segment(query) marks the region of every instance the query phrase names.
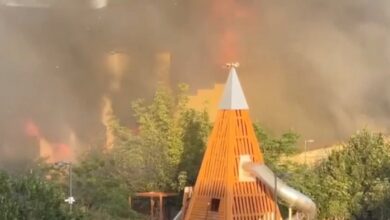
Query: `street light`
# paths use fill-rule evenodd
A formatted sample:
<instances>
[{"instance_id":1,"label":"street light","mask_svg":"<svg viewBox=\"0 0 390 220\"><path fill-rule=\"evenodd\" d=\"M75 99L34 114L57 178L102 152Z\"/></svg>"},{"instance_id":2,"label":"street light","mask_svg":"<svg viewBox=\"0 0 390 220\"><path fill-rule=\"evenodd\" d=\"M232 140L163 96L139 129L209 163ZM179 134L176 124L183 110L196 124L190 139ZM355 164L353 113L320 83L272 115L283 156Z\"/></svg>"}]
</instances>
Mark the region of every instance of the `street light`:
<instances>
[{"instance_id":1,"label":"street light","mask_svg":"<svg viewBox=\"0 0 390 220\"><path fill-rule=\"evenodd\" d=\"M308 143L314 143L314 140L312 139L307 139L309 140L305 140L304 143L305 143L304 156L305 165L307 165L307 147Z\"/></svg>"},{"instance_id":2,"label":"street light","mask_svg":"<svg viewBox=\"0 0 390 220\"><path fill-rule=\"evenodd\" d=\"M65 202L69 204L69 208L70 214L72 211L72 205L75 201L74 196L73 198L72 185L72 164L73 163L64 161L60 161L53 164L58 167L68 167L69 183L69 196L66 200L65 198Z\"/></svg>"}]
</instances>

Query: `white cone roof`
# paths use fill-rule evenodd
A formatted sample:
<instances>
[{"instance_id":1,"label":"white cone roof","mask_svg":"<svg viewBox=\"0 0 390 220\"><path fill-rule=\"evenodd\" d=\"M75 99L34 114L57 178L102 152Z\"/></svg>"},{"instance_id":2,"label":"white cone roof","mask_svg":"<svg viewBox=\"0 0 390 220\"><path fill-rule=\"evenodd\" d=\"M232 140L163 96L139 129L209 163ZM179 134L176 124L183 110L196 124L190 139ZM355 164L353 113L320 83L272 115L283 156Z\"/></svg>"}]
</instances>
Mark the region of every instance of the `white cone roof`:
<instances>
[{"instance_id":1,"label":"white cone roof","mask_svg":"<svg viewBox=\"0 0 390 220\"><path fill-rule=\"evenodd\" d=\"M246 99L239 80L236 72L235 67L231 67L228 79L225 85L225 87L220 105L220 109L229 110L238 110L249 109Z\"/></svg>"}]
</instances>

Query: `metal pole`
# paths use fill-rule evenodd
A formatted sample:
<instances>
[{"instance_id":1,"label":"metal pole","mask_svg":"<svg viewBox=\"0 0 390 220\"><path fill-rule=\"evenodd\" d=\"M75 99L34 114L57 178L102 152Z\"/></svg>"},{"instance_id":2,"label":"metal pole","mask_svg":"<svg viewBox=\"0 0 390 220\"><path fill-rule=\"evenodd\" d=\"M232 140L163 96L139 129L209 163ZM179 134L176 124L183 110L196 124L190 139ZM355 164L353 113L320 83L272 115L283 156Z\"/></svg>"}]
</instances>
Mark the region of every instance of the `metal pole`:
<instances>
[{"instance_id":1,"label":"metal pole","mask_svg":"<svg viewBox=\"0 0 390 220\"><path fill-rule=\"evenodd\" d=\"M274 184L275 182L274 195L274 204L275 202L274 207L274 220L278 219L277 218L277 177L275 173L274 175L274 182L275 180Z\"/></svg>"},{"instance_id":2,"label":"metal pole","mask_svg":"<svg viewBox=\"0 0 390 220\"><path fill-rule=\"evenodd\" d=\"M69 197L70 199L73 198L72 195L72 189L73 191L72 186L72 163L70 163L68 164L69 168ZM74 202L70 202L69 205L70 205L69 209L70 207L70 213L72 213L72 203Z\"/></svg>"},{"instance_id":3,"label":"metal pole","mask_svg":"<svg viewBox=\"0 0 390 220\"><path fill-rule=\"evenodd\" d=\"M72 176L72 162L60 161L56 162L55 161L54 166L55 166L59 168L68 168L69 181L68 185L69 191L69 197L65 199L65 202L69 203L69 212L72 213L72 206L75 201L73 197L73 193Z\"/></svg>"},{"instance_id":4,"label":"metal pole","mask_svg":"<svg viewBox=\"0 0 390 220\"><path fill-rule=\"evenodd\" d=\"M310 140L306 140L304 141L305 145L305 149L304 152L305 150L304 155L305 165L307 165L307 147L308 143L312 143L315 141L312 139L308 139Z\"/></svg>"},{"instance_id":5,"label":"metal pole","mask_svg":"<svg viewBox=\"0 0 390 220\"><path fill-rule=\"evenodd\" d=\"M304 150L305 151L304 156L304 161L306 166L307 164L307 154L306 156L307 152L307 140L304 141L305 146L303 147L305 147Z\"/></svg>"}]
</instances>

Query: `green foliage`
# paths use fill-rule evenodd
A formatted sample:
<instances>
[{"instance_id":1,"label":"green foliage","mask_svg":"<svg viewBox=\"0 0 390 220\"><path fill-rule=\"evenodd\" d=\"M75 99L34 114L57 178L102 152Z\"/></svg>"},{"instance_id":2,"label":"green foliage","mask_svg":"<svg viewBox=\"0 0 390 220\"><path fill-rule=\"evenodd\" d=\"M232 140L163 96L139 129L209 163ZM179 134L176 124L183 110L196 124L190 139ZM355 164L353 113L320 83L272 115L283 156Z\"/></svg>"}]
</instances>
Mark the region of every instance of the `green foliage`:
<instances>
[{"instance_id":1,"label":"green foliage","mask_svg":"<svg viewBox=\"0 0 390 220\"><path fill-rule=\"evenodd\" d=\"M8 175L4 172L0 172L0 219L18 219L19 214L18 213L18 206L17 201L13 200L12 198L13 196L12 181Z\"/></svg>"},{"instance_id":2,"label":"green foliage","mask_svg":"<svg viewBox=\"0 0 390 220\"><path fill-rule=\"evenodd\" d=\"M314 199L319 209L319 219L386 219L386 216L390 216L390 147L385 141L382 135L363 130L351 137L347 144L340 151L335 151L324 161L315 167L309 167L282 160L282 158L295 153L298 135L290 132L284 134L279 138L270 137L266 132L257 125L255 125L255 130L264 152L266 163L283 178L283 176L287 176L286 181L293 187Z\"/></svg>"},{"instance_id":3,"label":"green foliage","mask_svg":"<svg viewBox=\"0 0 390 220\"><path fill-rule=\"evenodd\" d=\"M153 102L149 105L142 101L133 102L133 107L139 128L139 132L140 144L142 148L143 168L148 175L150 180L145 190L163 190L179 189L177 180L178 168L183 150L183 143L181 138L182 132L179 121L180 116L183 114L183 106L186 101L184 96L180 94L186 88L182 87L178 95L174 96L170 90L164 87L159 87L154 97Z\"/></svg>"},{"instance_id":4,"label":"green foliage","mask_svg":"<svg viewBox=\"0 0 390 220\"><path fill-rule=\"evenodd\" d=\"M39 175L33 172L17 177L11 177L2 171L0 174L0 219L34 220L69 219L81 219L82 217L76 209L74 214L70 214L64 200L65 196L61 187L53 182L45 180Z\"/></svg>"},{"instance_id":5,"label":"green foliage","mask_svg":"<svg viewBox=\"0 0 390 220\"><path fill-rule=\"evenodd\" d=\"M186 184L194 184L197 174L210 128L209 116L205 111L199 112L187 107L188 98L186 92L188 88L184 85L180 85L177 92L162 86L158 88L152 101L139 100L131 104L137 124L137 128L132 130L120 124L119 120L113 116L110 120L110 127L114 135L114 148L108 151L100 149L87 152L80 159L80 164L75 168L76 180L75 189L79 198L79 203L89 211L91 219L118 219L122 218L139 219L130 208L128 204L128 197L137 192L150 191L180 191Z\"/></svg>"},{"instance_id":6,"label":"green foliage","mask_svg":"<svg viewBox=\"0 0 390 220\"><path fill-rule=\"evenodd\" d=\"M380 219L384 216L390 216L389 203L386 204L386 198L389 198L390 188L389 180L390 176L388 171L389 167L390 155L389 153L390 147L384 140L383 135L371 133L366 130L362 130L351 138L342 151L332 153L328 159L317 168L318 178L322 181L318 192L327 192L317 194L316 198L319 204L321 216L326 217L338 217L362 219Z\"/></svg>"},{"instance_id":7,"label":"green foliage","mask_svg":"<svg viewBox=\"0 0 390 220\"><path fill-rule=\"evenodd\" d=\"M184 85L179 85L178 89L175 93L168 89L162 86L158 88L152 102L148 104L144 101L138 101L133 103L133 108L139 128L139 133L137 134L138 142L133 144L138 145L139 158L143 158L142 164L142 168L144 175L141 179L145 180L149 184L144 185L144 190L157 190L166 191L183 189L187 182L194 184L210 128L209 118L206 112L198 112L187 107L188 98L187 94L188 86ZM131 146L122 146L128 148Z\"/></svg>"},{"instance_id":8,"label":"green foliage","mask_svg":"<svg viewBox=\"0 0 390 220\"><path fill-rule=\"evenodd\" d=\"M137 129L132 130L122 125L116 117L110 119L110 128L115 137L113 150L95 149L85 153L74 166L74 193L77 201L74 206L74 211L71 215L64 200L67 196L67 172L53 167L41 162L36 164L32 172L16 177L0 171L0 219L20 220L29 219L103 219L144 219L130 208L128 198L141 191L181 191L185 185L195 183L211 127L207 112L187 108L187 86L181 85L176 92L164 87L159 87L150 103L143 100L135 101L132 106L137 124ZM390 214L390 145L386 143L382 135L363 130L352 136L341 150L333 152L330 157L314 167L296 164L283 159L297 152L298 135L292 132L285 133L278 137L274 137L265 132L259 125L255 124L255 131L264 154L265 162L283 179L296 189L314 199L319 209L319 219L387 219Z\"/></svg>"},{"instance_id":9,"label":"green foliage","mask_svg":"<svg viewBox=\"0 0 390 220\"><path fill-rule=\"evenodd\" d=\"M298 148L297 146L297 142L299 138L299 135L291 131L284 133L279 137L273 137L268 134L259 124L254 124L254 128L257 138L260 143L260 146L264 154L265 163L273 169L276 170L286 170L288 166L296 165L290 163L287 161L283 161L281 160L283 157L292 155L296 153Z\"/></svg>"},{"instance_id":10,"label":"green foliage","mask_svg":"<svg viewBox=\"0 0 390 220\"><path fill-rule=\"evenodd\" d=\"M88 155L74 170L75 176L75 193L77 196L79 204L83 207L85 207L90 215L94 216L93 219L127 219L132 217L136 214L130 209L128 202L128 198L131 192L127 183L117 166L118 163L115 159L114 155L99 151L90 151ZM98 218L98 216L107 216L105 217Z\"/></svg>"},{"instance_id":11,"label":"green foliage","mask_svg":"<svg viewBox=\"0 0 390 220\"><path fill-rule=\"evenodd\" d=\"M183 152L181 160L180 169L185 172L185 175L187 175L189 185L194 185L196 180L205 149L208 137L211 129L211 125L209 121L208 113L206 111L198 112L192 109L189 109L183 113L181 120L181 125L183 129L183 134L182 138L184 146L183 147Z\"/></svg>"}]
</instances>

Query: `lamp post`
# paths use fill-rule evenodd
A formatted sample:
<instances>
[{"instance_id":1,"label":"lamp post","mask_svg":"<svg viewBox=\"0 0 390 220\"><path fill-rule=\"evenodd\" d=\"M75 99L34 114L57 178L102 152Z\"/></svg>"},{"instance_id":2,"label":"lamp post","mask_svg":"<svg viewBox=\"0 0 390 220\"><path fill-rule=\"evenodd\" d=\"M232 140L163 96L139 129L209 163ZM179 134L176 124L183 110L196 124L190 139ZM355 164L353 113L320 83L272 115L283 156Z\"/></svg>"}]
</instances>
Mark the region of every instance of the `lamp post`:
<instances>
[{"instance_id":1,"label":"lamp post","mask_svg":"<svg viewBox=\"0 0 390 220\"><path fill-rule=\"evenodd\" d=\"M68 168L69 182L69 197L66 199L65 200L69 205L69 210L71 214L72 210L72 206L75 201L74 197L73 196L72 176L72 163L70 162L62 161L58 161L60 162L56 162L54 165L58 167L66 167Z\"/></svg>"},{"instance_id":2,"label":"lamp post","mask_svg":"<svg viewBox=\"0 0 390 220\"><path fill-rule=\"evenodd\" d=\"M308 143L312 143L315 141L312 139L307 139L309 140L305 140L304 142L305 146L304 144L305 147L304 152L305 150L304 155L304 161L306 166L307 164L307 147Z\"/></svg>"}]
</instances>

